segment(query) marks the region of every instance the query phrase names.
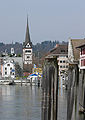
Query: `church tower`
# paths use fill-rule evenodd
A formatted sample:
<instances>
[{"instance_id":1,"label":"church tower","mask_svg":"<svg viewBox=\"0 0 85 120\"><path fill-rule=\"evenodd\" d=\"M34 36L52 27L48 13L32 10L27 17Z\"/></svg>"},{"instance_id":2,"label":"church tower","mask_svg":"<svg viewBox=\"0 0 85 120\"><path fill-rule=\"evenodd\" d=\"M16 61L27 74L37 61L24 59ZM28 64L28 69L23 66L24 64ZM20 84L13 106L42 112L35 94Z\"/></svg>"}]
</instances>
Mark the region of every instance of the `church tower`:
<instances>
[{"instance_id":1,"label":"church tower","mask_svg":"<svg viewBox=\"0 0 85 120\"><path fill-rule=\"evenodd\" d=\"M23 44L23 70L24 72L28 72L31 73L32 69L32 43L30 39L29 29L28 22L28 16L27 19L27 24L26 31L25 42Z\"/></svg>"}]
</instances>

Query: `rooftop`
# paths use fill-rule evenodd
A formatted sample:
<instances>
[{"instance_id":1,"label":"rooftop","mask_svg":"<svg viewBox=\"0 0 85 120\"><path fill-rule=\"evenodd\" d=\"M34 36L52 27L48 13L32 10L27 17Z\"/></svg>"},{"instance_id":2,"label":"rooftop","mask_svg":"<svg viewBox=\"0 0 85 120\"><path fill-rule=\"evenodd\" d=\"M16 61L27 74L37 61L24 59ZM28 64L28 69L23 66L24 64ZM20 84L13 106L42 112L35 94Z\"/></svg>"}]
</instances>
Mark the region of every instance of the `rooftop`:
<instances>
[{"instance_id":1,"label":"rooftop","mask_svg":"<svg viewBox=\"0 0 85 120\"><path fill-rule=\"evenodd\" d=\"M49 52L52 54L68 54L68 45L59 45L61 44L58 45Z\"/></svg>"},{"instance_id":2,"label":"rooftop","mask_svg":"<svg viewBox=\"0 0 85 120\"><path fill-rule=\"evenodd\" d=\"M77 47L82 45L85 44L85 39L71 39L72 46L73 50L74 59L77 60L79 59L80 55L80 53L79 49L76 49Z\"/></svg>"}]
</instances>

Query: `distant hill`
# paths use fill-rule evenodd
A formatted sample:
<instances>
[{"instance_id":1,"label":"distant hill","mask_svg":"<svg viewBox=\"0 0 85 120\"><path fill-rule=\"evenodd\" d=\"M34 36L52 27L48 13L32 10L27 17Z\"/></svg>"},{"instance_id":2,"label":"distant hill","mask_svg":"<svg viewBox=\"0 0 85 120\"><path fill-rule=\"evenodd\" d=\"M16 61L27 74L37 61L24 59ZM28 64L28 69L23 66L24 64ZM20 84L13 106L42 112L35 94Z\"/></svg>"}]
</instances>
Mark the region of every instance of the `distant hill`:
<instances>
[{"instance_id":1,"label":"distant hill","mask_svg":"<svg viewBox=\"0 0 85 120\"><path fill-rule=\"evenodd\" d=\"M22 54L22 44L17 42L14 44L8 44L0 43L0 54L2 54L2 52L6 52L5 51L10 54L11 52L11 48L13 47L15 51L16 54Z\"/></svg>"},{"instance_id":2,"label":"distant hill","mask_svg":"<svg viewBox=\"0 0 85 120\"><path fill-rule=\"evenodd\" d=\"M57 43L58 45L59 43L59 42L60 41L43 41L45 42L38 43L35 45L33 45L33 52L36 57L41 57L45 54L50 50L56 46ZM22 50L23 46L22 43L15 42L15 44L8 44L0 43L0 55L3 51L4 53L6 49L7 53L9 53L10 55L11 51L12 46L13 47L15 51L16 54L19 55L17 54L22 54ZM67 43L67 42L62 41L62 43L61 42L60 44L68 44Z\"/></svg>"},{"instance_id":3,"label":"distant hill","mask_svg":"<svg viewBox=\"0 0 85 120\"><path fill-rule=\"evenodd\" d=\"M39 54L39 58L40 57L44 56L42 55L45 54L56 45L57 42L55 41L51 42L53 41L43 41L45 42L38 43L35 45L33 45L33 50L35 54L35 56L38 56Z\"/></svg>"}]
</instances>

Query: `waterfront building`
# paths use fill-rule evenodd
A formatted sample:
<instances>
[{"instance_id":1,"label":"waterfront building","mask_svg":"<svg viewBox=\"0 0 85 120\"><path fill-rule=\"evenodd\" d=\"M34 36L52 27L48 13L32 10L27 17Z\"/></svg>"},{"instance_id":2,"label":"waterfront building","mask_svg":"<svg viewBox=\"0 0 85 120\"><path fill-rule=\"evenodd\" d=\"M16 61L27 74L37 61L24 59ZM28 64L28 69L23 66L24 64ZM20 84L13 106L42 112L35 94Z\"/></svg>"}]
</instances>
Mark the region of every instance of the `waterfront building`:
<instances>
[{"instance_id":1,"label":"waterfront building","mask_svg":"<svg viewBox=\"0 0 85 120\"><path fill-rule=\"evenodd\" d=\"M79 47L80 51L80 69L85 69L85 42L84 44L77 47L77 50Z\"/></svg>"},{"instance_id":2,"label":"waterfront building","mask_svg":"<svg viewBox=\"0 0 85 120\"><path fill-rule=\"evenodd\" d=\"M78 64L79 63L80 53L79 49L76 49L76 47L80 46L84 44L85 44L85 39L69 39L68 48L68 56L69 64Z\"/></svg>"},{"instance_id":3,"label":"waterfront building","mask_svg":"<svg viewBox=\"0 0 85 120\"><path fill-rule=\"evenodd\" d=\"M15 68L15 76L17 76L17 73L18 71L21 72L22 75L20 76L23 76L22 72L23 70L23 64L22 57L13 57L15 56L11 57L7 56L9 57L0 57L0 64L1 68L0 66L1 73L1 77L3 77L2 74L2 67L6 60L7 61L13 61Z\"/></svg>"},{"instance_id":4,"label":"waterfront building","mask_svg":"<svg viewBox=\"0 0 85 120\"><path fill-rule=\"evenodd\" d=\"M57 44L56 43L56 47L51 50L46 57L50 57L52 55L57 56L58 64L59 71L59 75L61 75L68 71L68 64L69 66L68 61L68 45L63 45L59 44L61 45Z\"/></svg>"},{"instance_id":5,"label":"waterfront building","mask_svg":"<svg viewBox=\"0 0 85 120\"><path fill-rule=\"evenodd\" d=\"M1 64L1 69L2 77L5 78L9 78L7 77L14 78L15 78L15 64L13 60L10 60L4 59L2 65Z\"/></svg>"},{"instance_id":6,"label":"waterfront building","mask_svg":"<svg viewBox=\"0 0 85 120\"><path fill-rule=\"evenodd\" d=\"M84 53L85 52L84 49L85 39L69 39L68 48L68 53L69 67L69 71L68 76L69 76L67 88L70 88L68 89L67 100L67 118L68 120L72 118L74 118L74 116L76 116L75 119L80 118L79 120L82 119L78 116L81 115L78 113L82 113L80 114L84 113L85 97L85 80L84 82L85 76L85 70L81 69L83 70L79 70L84 67ZM80 51L79 47L80 48L82 48L82 50ZM81 53L81 56L80 53L81 51L82 53L83 51L83 54ZM76 105L76 110L75 108ZM80 97L77 97L78 96Z\"/></svg>"},{"instance_id":7,"label":"waterfront building","mask_svg":"<svg viewBox=\"0 0 85 120\"><path fill-rule=\"evenodd\" d=\"M30 73L32 72L32 43L30 39L29 29L28 22L28 17L27 20L27 26L26 31L25 42L23 44L23 72L27 73L25 72Z\"/></svg>"}]
</instances>

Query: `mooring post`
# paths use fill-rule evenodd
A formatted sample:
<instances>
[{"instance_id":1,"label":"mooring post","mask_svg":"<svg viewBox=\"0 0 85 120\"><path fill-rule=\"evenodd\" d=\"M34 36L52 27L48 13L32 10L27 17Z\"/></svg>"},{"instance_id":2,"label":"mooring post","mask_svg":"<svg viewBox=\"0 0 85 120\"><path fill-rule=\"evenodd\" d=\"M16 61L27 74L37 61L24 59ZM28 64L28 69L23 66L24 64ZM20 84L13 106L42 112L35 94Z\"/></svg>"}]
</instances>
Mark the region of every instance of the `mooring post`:
<instances>
[{"instance_id":1,"label":"mooring post","mask_svg":"<svg viewBox=\"0 0 85 120\"><path fill-rule=\"evenodd\" d=\"M83 73L84 75L84 99L83 99L84 111L85 113L85 69Z\"/></svg>"},{"instance_id":2,"label":"mooring post","mask_svg":"<svg viewBox=\"0 0 85 120\"><path fill-rule=\"evenodd\" d=\"M57 58L55 62L54 61L55 69L55 73L54 86L54 107L55 105L54 110L54 120L57 120L58 116L58 79L59 81L58 76L58 63Z\"/></svg>"},{"instance_id":3,"label":"mooring post","mask_svg":"<svg viewBox=\"0 0 85 120\"><path fill-rule=\"evenodd\" d=\"M30 78L30 86L32 86L32 78Z\"/></svg>"},{"instance_id":4,"label":"mooring post","mask_svg":"<svg viewBox=\"0 0 85 120\"><path fill-rule=\"evenodd\" d=\"M43 74L44 72L43 76L42 87L43 91L42 95L43 93L42 104L42 120L57 120L58 104L58 63L56 58L54 57L52 58L46 59L43 71Z\"/></svg>"}]
</instances>

